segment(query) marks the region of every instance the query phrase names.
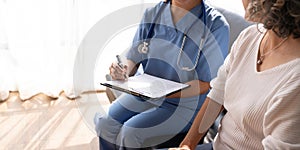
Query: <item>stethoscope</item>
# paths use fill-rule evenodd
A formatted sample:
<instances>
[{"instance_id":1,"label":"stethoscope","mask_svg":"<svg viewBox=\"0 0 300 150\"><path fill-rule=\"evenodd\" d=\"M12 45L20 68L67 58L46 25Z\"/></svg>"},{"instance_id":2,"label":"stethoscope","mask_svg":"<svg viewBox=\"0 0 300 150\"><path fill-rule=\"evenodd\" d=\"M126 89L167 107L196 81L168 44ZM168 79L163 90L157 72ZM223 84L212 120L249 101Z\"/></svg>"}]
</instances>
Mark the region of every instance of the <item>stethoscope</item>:
<instances>
[{"instance_id":1,"label":"stethoscope","mask_svg":"<svg viewBox=\"0 0 300 150\"><path fill-rule=\"evenodd\" d=\"M184 32L184 36L183 37L182 42L179 53L177 59L177 66L182 70L187 71L191 71L195 69L198 63L198 62L202 48L203 50L205 38L206 32L206 14L204 0L202 0L201 6L202 12L202 13L204 16L204 21L203 19L204 27L204 32L202 36L201 37L200 43L197 55L193 67L190 68L186 66L181 66L180 64L180 60L182 56L183 51L187 35L187 34L196 22L198 20L195 20L191 26L187 31L188 32ZM149 28L149 30L145 39L143 39L142 43L138 45L138 52L142 54L146 54L149 52L149 48L150 40L147 40L151 38L153 33L154 33L154 28L159 15L156 15L151 24ZM163 7L162 6L158 12L158 14L161 14L162 10L166 7L166 4L170 2L170 0L166 0L168 1L165 1ZM199 17L200 19L200 16Z\"/></svg>"}]
</instances>

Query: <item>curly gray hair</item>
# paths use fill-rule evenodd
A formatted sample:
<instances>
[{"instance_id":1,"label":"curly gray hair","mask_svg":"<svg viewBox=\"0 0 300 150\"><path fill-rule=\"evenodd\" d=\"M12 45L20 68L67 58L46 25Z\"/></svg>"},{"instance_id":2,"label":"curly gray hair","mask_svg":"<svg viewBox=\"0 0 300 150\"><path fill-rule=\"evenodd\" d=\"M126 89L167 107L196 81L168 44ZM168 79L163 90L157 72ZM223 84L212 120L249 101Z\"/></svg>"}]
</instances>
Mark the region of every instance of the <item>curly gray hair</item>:
<instances>
[{"instance_id":1,"label":"curly gray hair","mask_svg":"<svg viewBox=\"0 0 300 150\"><path fill-rule=\"evenodd\" d=\"M262 23L266 29L269 29L274 31L279 37L283 37L283 38L288 36L293 35L294 38L299 38L300 36L300 1L298 0L252 0L249 4L247 10L245 10L249 13L249 17L248 19L253 21Z\"/></svg>"}]
</instances>

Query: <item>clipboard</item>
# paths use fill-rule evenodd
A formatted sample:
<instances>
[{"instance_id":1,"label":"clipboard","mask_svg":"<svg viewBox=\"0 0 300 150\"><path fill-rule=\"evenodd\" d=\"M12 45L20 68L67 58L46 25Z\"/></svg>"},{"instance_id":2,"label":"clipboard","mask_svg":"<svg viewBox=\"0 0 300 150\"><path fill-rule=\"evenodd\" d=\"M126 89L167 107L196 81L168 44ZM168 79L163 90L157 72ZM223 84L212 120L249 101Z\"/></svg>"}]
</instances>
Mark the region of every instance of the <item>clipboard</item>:
<instances>
[{"instance_id":1,"label":"clipboard","mask_svg":"<svg viewBox=\"0 0 300 150\"><path fill-rule=\"evenodd\" d=\"M108 81L100 83L101 85L117 90L131 94L145 99L158 99L166 96L184 89L190 86L190 85L173 81L161 78L144 73L144 74L139 75L130 77L126 80L118 80Z\"/></svg>"}]
</instances>

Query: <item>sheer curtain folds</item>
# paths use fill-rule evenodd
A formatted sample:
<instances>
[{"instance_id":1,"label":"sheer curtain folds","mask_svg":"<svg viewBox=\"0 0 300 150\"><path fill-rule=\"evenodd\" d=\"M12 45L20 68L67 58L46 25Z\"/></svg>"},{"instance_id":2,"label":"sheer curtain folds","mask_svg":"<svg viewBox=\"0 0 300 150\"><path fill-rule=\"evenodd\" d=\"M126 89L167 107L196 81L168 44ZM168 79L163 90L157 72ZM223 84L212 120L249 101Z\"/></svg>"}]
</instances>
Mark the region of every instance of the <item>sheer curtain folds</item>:
<instances>
[{"instance_id":1,"label":"sheer curtain folds","mask_svg":"<svg viewBox=\"0 0 300 150\"><path fill-rule=\"evenodd\" d=\"M83 88L76 92L73 90L73 72L74 60L76 55L77 49L88 30L102 18L106 15L123 7L139 3L145 3L141 0L126 1L128 0L109 1L99 0L0 0L0 92L0 100L4 100L8 98L10 91L19 91L20 98L25 100L39 93L43 93L52 97L58 97L62 91L69 97L73 98L85 91L95 90L95 88ZM105 73L98 75L104 78ZM159 2L154 0L150 2ZM132 29L132 36L134 31Z\"/></svg>"},{"instance_id":2,"label":"sheer curtain folds","mask_svg":"<svg viewBox=\"0 0 300 150\"><path fill-rule=\"evenodd\" d=\"M133 5L140 4L151 3L157 3L161 0L98 0L0 0L0 101L8 98L10 91L18 91L21 99L25 100L39 93L43 93L52 97L58 97L62 91L69 97L73 98L86 91L94 90L100 87L92 87L82 86L75 92L73 86L73 76L74 60L77 54L78 47L86 34L96 23L109 14L122 8ZM125 29L111 38L103 53L104 56L98 57L100 60L95 68L95 79L97 82L103 79L108 70L108 66L115 59L114 55L119 53L128 48L135 31L134 27ZM224 1L220 0L205 0L209 3L213 3L228 8L232 7L236 3L235 0ZM140 14L142 15L144 8L141 8ZM79 63L85 64L85 60ZM233 7L237 8L243 7Z\"/></svg>"}]
</instances>

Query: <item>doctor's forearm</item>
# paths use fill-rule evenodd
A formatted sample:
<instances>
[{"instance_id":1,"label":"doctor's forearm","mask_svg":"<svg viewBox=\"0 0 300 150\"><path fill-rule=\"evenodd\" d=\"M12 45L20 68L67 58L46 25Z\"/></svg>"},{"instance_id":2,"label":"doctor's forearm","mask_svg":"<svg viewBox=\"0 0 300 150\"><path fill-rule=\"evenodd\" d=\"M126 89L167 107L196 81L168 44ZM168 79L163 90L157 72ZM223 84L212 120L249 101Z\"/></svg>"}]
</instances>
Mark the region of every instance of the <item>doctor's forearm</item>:
<instances>
[{"instance_id":1,"label":"doctor's forearm","mask_svg":"<svg viewBox=\"0 0 300 150\"><path fill-rule=\"evenodd\" d=\"M185 84L189 84L191 86L179 92L177 92L166 97L169 98L190 97L205 93L209 90L210 86L209 82L205 82L198 80L193 80L188 82Z\"/></svg>"},{"instance_id":2,"label":"doctor's forearm","mask_svg":"<svg viewBox=\"0 0 300 150\"><path fill-rule=\"evenodd\" d=\"M138 66L138 65L131 60L127 60L128 71L127 74L128 76L132 76L137 72Z\"/></svg>"}]
</instances>

